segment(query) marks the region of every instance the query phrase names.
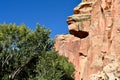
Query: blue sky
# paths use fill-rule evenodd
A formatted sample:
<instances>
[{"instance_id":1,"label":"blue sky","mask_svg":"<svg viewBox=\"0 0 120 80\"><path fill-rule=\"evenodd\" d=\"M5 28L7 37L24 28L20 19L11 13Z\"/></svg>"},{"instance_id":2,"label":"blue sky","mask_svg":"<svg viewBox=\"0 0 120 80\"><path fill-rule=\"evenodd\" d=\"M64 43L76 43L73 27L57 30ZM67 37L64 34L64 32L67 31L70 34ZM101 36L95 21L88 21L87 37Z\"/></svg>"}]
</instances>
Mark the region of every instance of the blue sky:
<instances>
[{"instance_id":1,"label":"blue sky","mask_svg":"<svg viewBox=\"0 0 120 80\"><path fill-rule=\"evenodd\" d=\"M36 23L39 23L40 25L44 25L52 31L50 36L53 38L56 36L54 35L60 34L69 33L68 30L68 26L66 22L67 17L73 14L73 8L78 5L81 1L82 0L0 0L0 22L1 24L5 22L5 23L9 24L10 23L17 23L15 24L19 25L23 23L27 26L32 29L35 29L36 27Z\"/></svg>"}]
</instances>

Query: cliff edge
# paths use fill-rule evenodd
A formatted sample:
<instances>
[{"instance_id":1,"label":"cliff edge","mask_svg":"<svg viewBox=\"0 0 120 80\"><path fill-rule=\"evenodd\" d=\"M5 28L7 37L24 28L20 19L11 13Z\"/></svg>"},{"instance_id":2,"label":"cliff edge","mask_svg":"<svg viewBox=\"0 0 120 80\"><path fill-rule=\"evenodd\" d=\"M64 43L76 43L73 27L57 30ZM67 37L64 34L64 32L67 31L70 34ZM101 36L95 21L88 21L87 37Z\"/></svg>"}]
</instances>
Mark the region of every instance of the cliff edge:
<instances>
[{"instance_id":1,"label":"cliff edge","mask_svg":"<svg viewBox=\"0 0 120 80\"><path fill-rule=\"evenodd\" d=\"M59 52L59 54L68 57L69 61L73 63L75 67L75 72L74 74L75 80L120 80L120 0L83 0L78 6L74 8L74 13L73 15L68 17L67 21L70 34L56 36L55 41L55 50Z\"/></svg>"}]
</instances>

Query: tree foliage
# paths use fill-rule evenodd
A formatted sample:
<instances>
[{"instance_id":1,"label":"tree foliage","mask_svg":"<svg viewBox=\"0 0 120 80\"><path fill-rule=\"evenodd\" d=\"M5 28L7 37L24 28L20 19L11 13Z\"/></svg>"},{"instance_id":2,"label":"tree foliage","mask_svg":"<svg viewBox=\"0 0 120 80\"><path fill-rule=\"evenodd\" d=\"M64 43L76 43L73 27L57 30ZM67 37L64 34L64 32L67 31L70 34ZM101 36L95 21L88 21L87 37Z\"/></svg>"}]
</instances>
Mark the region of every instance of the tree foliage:
<instances>
[{"instance_id":1,"label":"tree foliage","mask_svg":"<svg viewBox=\"0 0 120 80\"><path fill-rule=\"evenodd\" d=\"M36 29L33 31L28 28L23 24L22 23L19 27L15 24L8 24L10 25L4 24L0 24L0 79L3 80L73 80L72 73L73 75L74 70L73 65L67 61L67 58L60 56L52 49L53 45L53 40L51 40L49 36L50 34L50 30L45 28L44 26L37 25Z\"/></svg>"}]
</instances>

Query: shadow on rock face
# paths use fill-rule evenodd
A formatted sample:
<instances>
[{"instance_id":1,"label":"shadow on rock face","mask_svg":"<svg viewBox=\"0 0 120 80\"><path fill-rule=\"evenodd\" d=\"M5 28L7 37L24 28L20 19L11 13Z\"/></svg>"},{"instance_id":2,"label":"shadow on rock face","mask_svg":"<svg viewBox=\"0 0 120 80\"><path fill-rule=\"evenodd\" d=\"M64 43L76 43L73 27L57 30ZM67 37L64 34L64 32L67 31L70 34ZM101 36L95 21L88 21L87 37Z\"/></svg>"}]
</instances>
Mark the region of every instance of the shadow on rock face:
<instances>
[{"instance_id":1,"label":"shadow on rock face","mask_svg":"<svg viewBox=\"0 0 120 80\"><path fill-rule=\"evenodd\" d=\"M88 32L84 31L77 31L71 30L69 31L70 33L71 34L82 39L87 37L89 34Z\"/></svg>"}]
</instances>

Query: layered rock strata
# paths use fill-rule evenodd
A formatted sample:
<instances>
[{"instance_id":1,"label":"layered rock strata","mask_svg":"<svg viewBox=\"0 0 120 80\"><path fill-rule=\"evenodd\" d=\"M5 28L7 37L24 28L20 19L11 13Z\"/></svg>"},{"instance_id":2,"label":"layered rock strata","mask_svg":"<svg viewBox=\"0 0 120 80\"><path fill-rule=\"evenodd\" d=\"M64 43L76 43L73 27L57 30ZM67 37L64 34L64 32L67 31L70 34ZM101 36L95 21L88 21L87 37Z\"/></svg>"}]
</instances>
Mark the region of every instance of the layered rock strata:
<instances>
[{"instance_id":1,"label":"layered rock strata","mask_svg":"<svg viewBox=\"0 0 120 80\"><path fill-rule=\"evenodd\" d=\"M67 21L70 34L56 36L55 41L55 47L56 51L58 51L60 55L64 55L64 56L68 57L69 61L73 63L75 67L75 72L74 74L75 80L120 80L120 0L83 0L78 6L74 8L74 15L68 17Z\"/></svg>"}]
</instances>

